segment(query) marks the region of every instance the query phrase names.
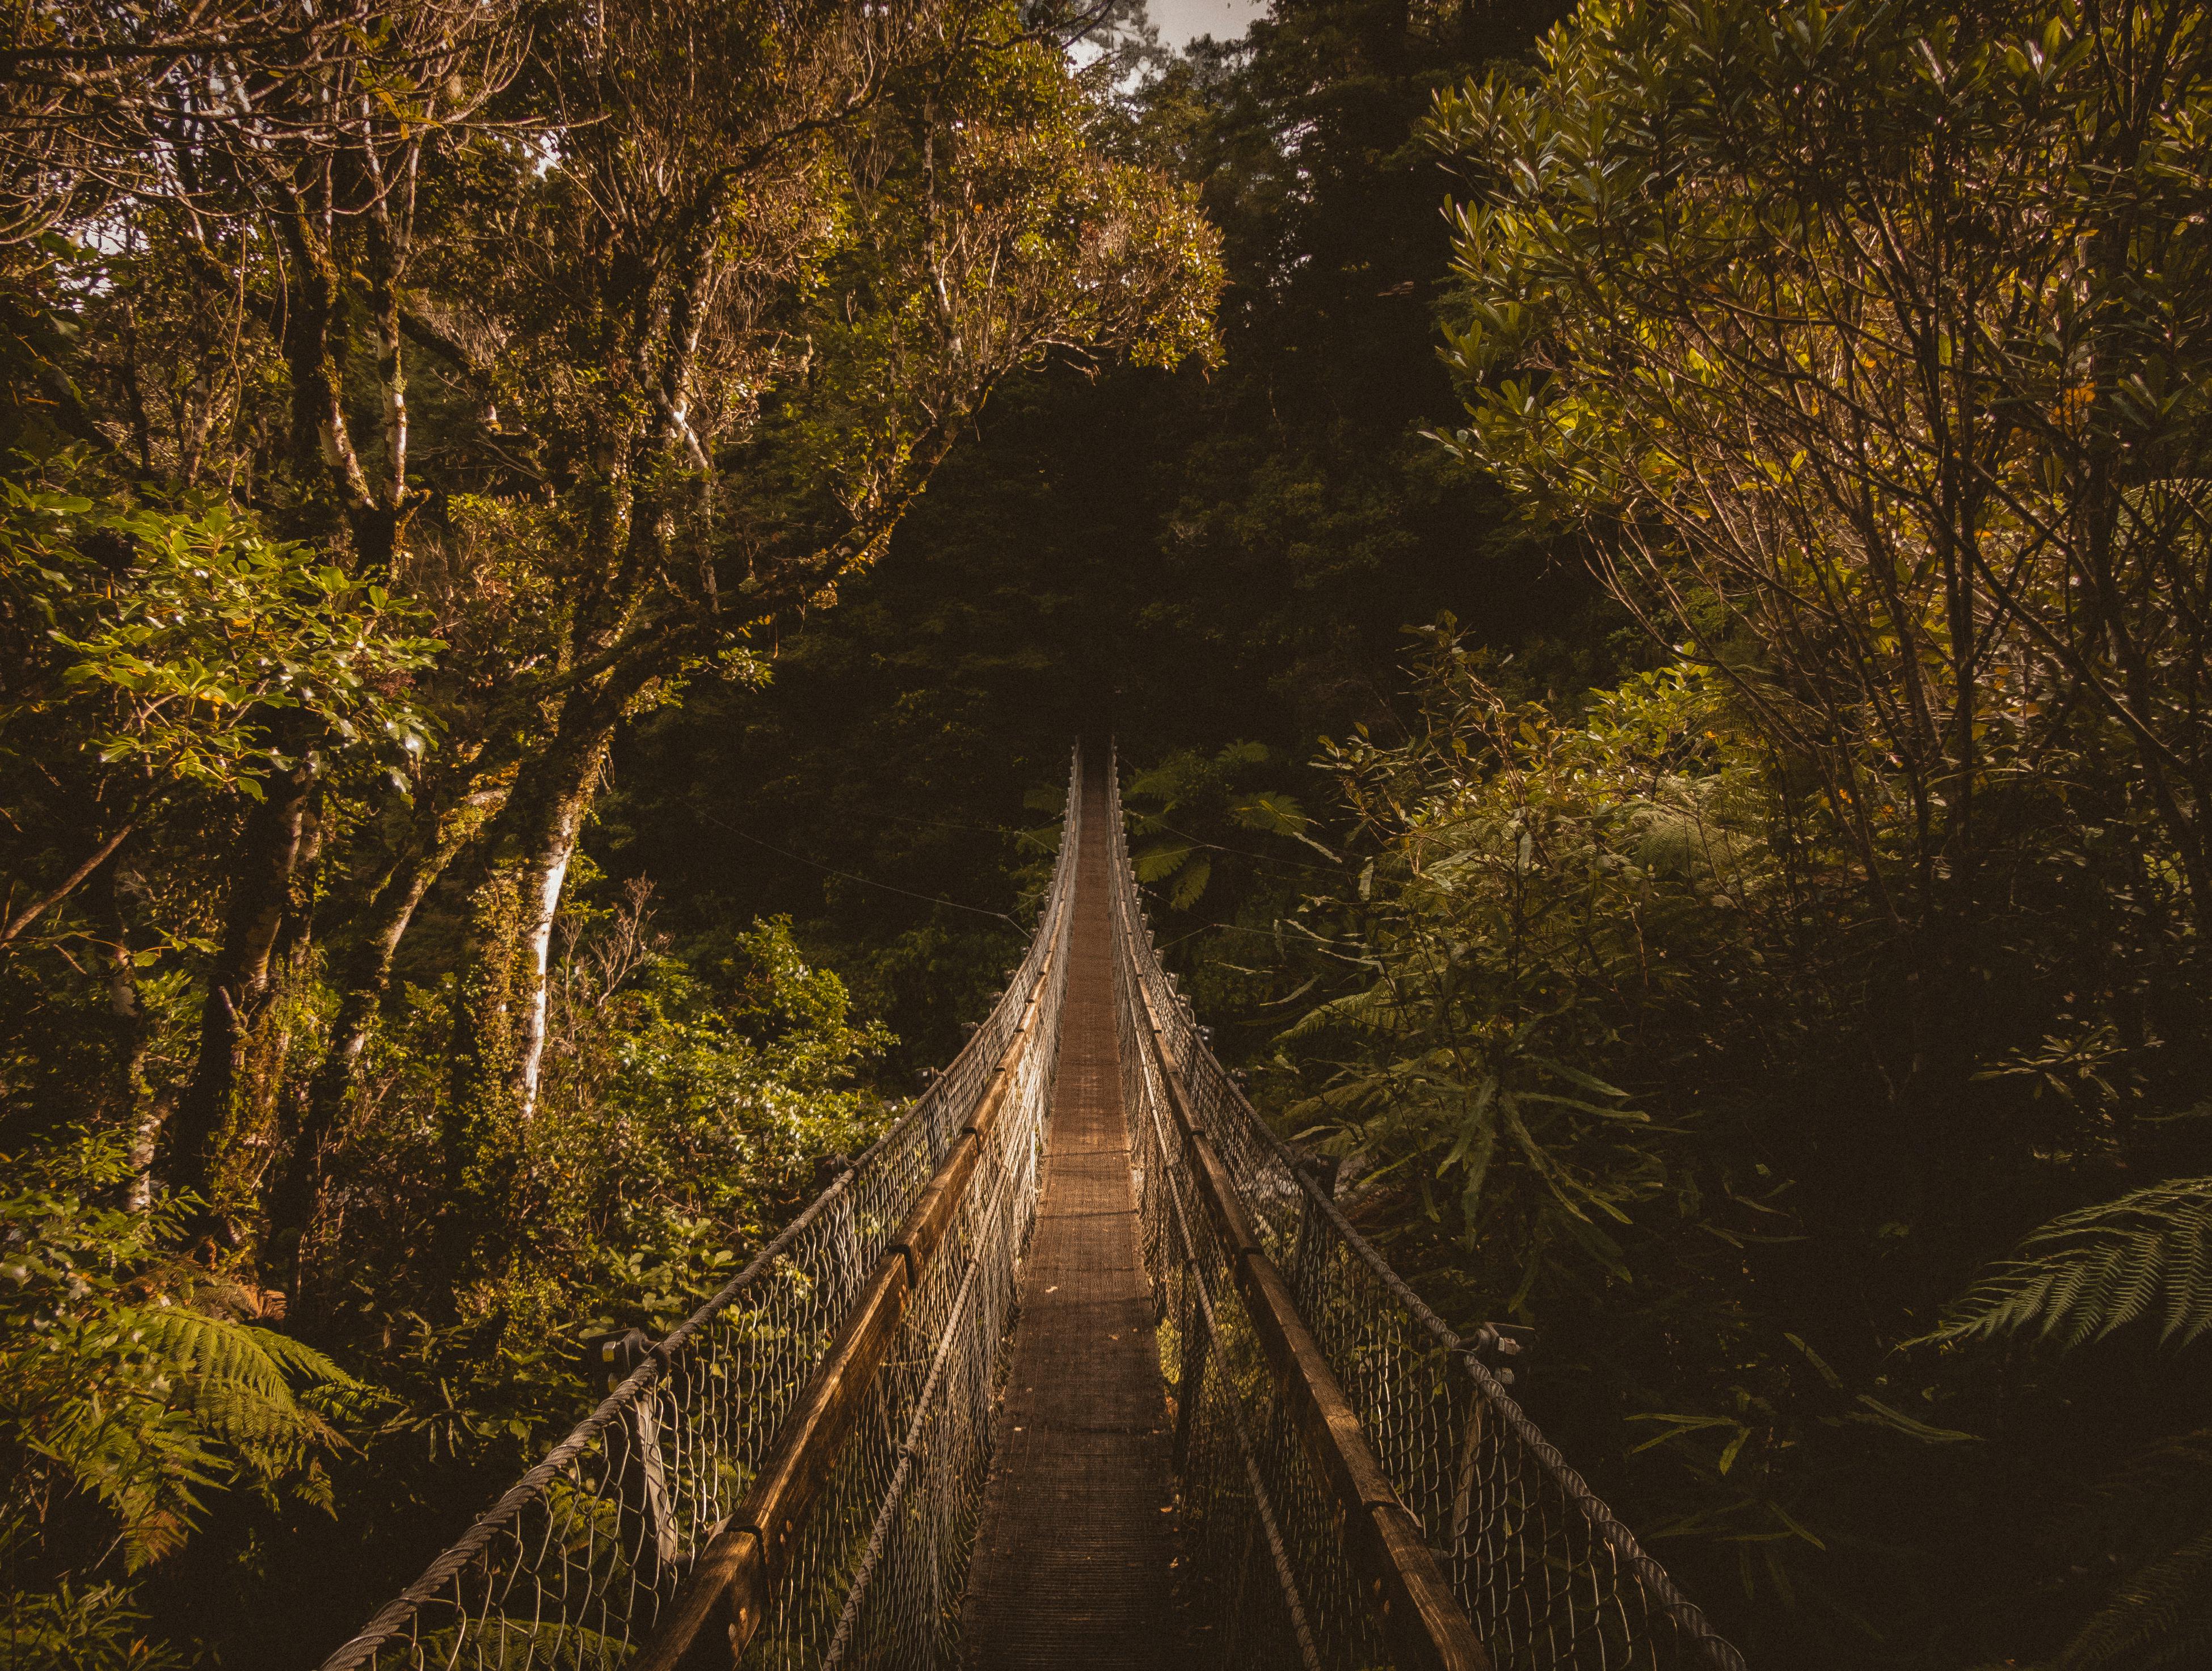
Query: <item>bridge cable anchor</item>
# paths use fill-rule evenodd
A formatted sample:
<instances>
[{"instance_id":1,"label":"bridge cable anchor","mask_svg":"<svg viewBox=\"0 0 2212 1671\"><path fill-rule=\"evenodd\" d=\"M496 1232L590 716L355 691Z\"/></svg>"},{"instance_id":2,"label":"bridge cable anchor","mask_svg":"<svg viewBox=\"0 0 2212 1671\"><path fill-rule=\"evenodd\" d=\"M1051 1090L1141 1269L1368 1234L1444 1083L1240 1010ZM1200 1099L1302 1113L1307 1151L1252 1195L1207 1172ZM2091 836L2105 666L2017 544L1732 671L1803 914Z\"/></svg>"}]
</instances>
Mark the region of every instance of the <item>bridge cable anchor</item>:
<instances>
[{"instance_id":1,"label":"bridge cable anchor","mask_svg":"<svg viewBox=\"0 0 2212 1671\"><path fill-rule=\"evenodd\" d=\"M1504 1385L1510 1387L1516 1383L1516 1365L1534 1344L1534 1330L1528 1326L1484 1322L1467 1345L1469 1352Z\"/></svg>"}]
</instances>

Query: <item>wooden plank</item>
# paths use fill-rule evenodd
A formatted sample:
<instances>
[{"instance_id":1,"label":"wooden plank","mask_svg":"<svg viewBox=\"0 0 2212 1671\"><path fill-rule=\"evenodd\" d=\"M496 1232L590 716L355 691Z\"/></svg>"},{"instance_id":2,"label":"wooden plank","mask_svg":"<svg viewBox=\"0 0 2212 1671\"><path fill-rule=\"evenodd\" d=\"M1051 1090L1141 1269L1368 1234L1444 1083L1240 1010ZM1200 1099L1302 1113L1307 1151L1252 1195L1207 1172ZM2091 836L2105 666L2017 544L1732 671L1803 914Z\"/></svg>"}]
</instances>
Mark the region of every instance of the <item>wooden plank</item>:
<instances>
[{"instance_id":1,"label":"wooden plank","mask_svg":"<svg viewBox=\"0 0 2212 1671\"><path fill-rule=\"evenodd\" d=\"M767 1569L757 1536L750 1527L726 1524L709 1543L656 1625L653 1634L629 1671L726 1671L733 1667L759 1622L768 1598Z\"/></svg>"},{"instance_id":2,"label":"wooden plank","mask_svg":"<svg viewBox=\"0 0 2212 1671\"><path fill-rule=\"evenodd\" d=\"M1211 1139L1194 1131L1187 1134L1187 1145L1195 1165L1196 1182L1233 1259L1246 1255L1265 1256L1254 1220Z\"/></svg>"},{"instance_id":3,"label":"wooden plank","mask_svg":"<svg viewBox=\"0 0 2212 1671\"><path fill-rule=\"evenodd\" d=\"M993 1128L1017 1079L1019 1064L1024 1054L1036 1023L1058 948L1052 948L1042 957L1036 985L1025 1006L1022 1019L991 1081L964 1130L979 1137L987 1137Z\"/></svg>"},{"instance_id":4,"label":"wooden plank","mask_svg":"<svg viewBox=\"0 0 2212 1671\"><path fill-rule=\"evenodd\" d=\"M1395 1656L1402 1665L1449 1667L1455 1671L1480 1671L1488 1664L1472 1627L1412 1514L1401 1504L1323 1352L1297 1316L1293 1300L1278 1271L1264 1255L1252 1255L1237 1261L1238 1282L1263 1350L1283 1386L1295 1425L1336 1501L1339 1524L1355 1571L1362 1574L1370 1601L1378 1607Z\"/></svg>"},{"instance_id":5,"label":"wooden plank","mask_svg":"<svg viewBox=\"0 0 2212 1671\"><path fill-rule=\"evenodd\" d=\"M1195 1180L1231 1255L1262 1251L1255 1225L1212 1143L1198 1123L1176 1076L1169 1066L1155 1020L1151 1038L1170 1103L1171 1117L1182 1133L1195 1163ZM1148 1016L1151 1019L1149 999L1146 1000Z\"/></svg>"},{"instance_id":6,"label":"wooden plank","mask_svg":"<svg viewBox=\"0 0 2212 1671\"><path fill-rule=\"evenodd\" d=\"M1287 1409L1336 1503L1339 1522L1350 1537L1359 1510L1376 1503L1396 1504L1396 1496L1375 1458L1361 1424L1316 1341L1300 1319L1279 1273L1264 1255L1249 1254L1236 1260L1231 1267L1261 1347L1285 1393Z\"/></svg>"},{"instance_id":7,"label":"wooden plank","mask_svg":"<svg viewBox=\"0 0 2212 1671\"><path fill-rule=\"evenodd\" d=\"M770 1593L843 1449L895 1339L907 1303L941 1245L983 1154L983 1145L1016 1082L1020 1062L1033 1036L1056 947L1042 962L1038 981L976 1113L917 1198L805 1388L787 1417L744 1500L701 1557L640 1654L640 1671L723 1671L735 1665L758 1625Z\"/></svg>"},{"instance_id":8,"label":"wooden plank","mask_svg":"<svg viewBox=\"0 0 2212 1671\"><path fill-rule=\"evenodd\" d=\"M1056 1065L1041 1054L1022 1071L1053 1067L1041 1198L1021 1279L1019 1324L1007 1346L1007 1378L961 1613L960 1665L970 1671L1186 1671L1188 1615L1175 1591L1172 1474L1151 1290L1141 1260L1129 1140L1121 1093L1110 926L1111 854L1103 773L1088 782ZM1008 1113L983 1158L988 1174L1026 1167L1027 1129L1015 1132ZM848 1656L846 1670L889 1671L900 1662L890 1644Z\"/></svg>"},{"instance_id":9,"label":"wooden plank","mask_svg":"<svg viewBox=\"0 0 2212 1671\"><path fill-rule=\"evenodd\" d=\"M1488 1656L1412 1514L1396 1501L1368 1504L1361 1531L1375 1549L1367 1570L1384 1575L1383 1622L1395 1661L1401 1666L1436 1666L1449 1671L1492 1671Z\"/></svg>"},{"instance_id":10,"label":"wooden plank","mask_svg":"<svg viewBox=\"0 0 2212 1671\"><path fill-rule=\"evenodd\" d=\"M905 1256L893 1252L880 1263L817 1371L787 1419L744 1498L705 1551L641 1651L638 1665L661 1671L720 1671L734 1667L759 1624L771 1589L854 1427L872 1380L895 1337L908 1291Z\"/></svg>"}]
</instances>

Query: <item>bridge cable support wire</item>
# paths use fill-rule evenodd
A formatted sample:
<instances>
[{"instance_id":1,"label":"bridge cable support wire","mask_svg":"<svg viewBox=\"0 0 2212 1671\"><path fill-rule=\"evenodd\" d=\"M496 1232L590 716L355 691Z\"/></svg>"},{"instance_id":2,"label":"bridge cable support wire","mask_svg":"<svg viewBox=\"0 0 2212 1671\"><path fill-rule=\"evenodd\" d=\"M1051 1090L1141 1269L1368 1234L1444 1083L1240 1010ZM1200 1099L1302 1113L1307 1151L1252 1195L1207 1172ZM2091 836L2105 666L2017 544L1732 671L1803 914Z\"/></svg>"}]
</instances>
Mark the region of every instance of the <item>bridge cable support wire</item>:
<instances>
[{"instance_id":1,"label":"bridge cable support wire","mask_svg":"<svg viewBox=\"0 0 2212 1671\"><path fill-rule=\"evenodd\" d=\"M1073 758L1061 850L1033 939L990 1015L870 1149L823 1163L817 1196L693 1316L657 1343L634 1331L591 1343L605 1399L324 1666L322 1671L616 1668L933 1668L955 1662L1027 1255L1039 1211L1045 1125L1068 988L1085 794L1081 750ZM1333 1170L1285 1141L1251 1108L1159 963L1144 921L1109 764L1103 775L1113 1010L1139 1255L1149 1285L1179 1500L1182 1601L1208 1625L1209 1671L1743 1671L1743 1662L1544 1437L1502 1383L1510 1330L1455 1335L1350 1224L1334 1200Z\"/></svg>"}]
</instances>

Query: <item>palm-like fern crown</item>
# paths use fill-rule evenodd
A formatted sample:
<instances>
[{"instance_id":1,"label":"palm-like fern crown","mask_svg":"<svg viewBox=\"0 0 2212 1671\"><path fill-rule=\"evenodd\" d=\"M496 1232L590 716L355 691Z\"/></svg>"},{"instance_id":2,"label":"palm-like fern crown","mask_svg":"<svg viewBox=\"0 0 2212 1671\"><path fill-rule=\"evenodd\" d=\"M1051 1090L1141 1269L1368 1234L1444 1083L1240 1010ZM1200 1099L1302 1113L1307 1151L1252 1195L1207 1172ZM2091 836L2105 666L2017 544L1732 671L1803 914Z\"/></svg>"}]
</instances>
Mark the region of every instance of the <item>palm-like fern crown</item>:
<instances>
[{"instance_id":1,"label":"palm-like fern crown","mask_svg":"<svg viewBox=\"0 0 2212 1671\"><path fill-rule=\"evenodd\" d=\"M2014 1256L1994 1268L1950 1309L1942 1327L1923 1339L1945 1341L2027 1334L2069 1350L2102 1338L2142 1317L2157 1316L2162 1341L2187 1346L2212 1327L2212 1177L2171 1181L2052 1219L2024 1239Z\"/></svg>"}]
</instances>

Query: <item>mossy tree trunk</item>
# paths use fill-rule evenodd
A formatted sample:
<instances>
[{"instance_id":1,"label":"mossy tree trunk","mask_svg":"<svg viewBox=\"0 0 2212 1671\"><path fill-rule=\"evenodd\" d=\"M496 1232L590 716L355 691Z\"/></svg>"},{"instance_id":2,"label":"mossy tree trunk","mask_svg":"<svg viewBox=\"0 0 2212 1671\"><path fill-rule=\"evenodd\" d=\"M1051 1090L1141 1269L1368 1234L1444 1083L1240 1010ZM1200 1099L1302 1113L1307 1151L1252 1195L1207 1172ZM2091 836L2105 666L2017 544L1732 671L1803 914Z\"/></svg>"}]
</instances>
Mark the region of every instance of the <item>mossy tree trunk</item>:
<instances>
[{"instance_id":1,"label":"mossy tree trunk","mask_svg":"<svg viewBox=\"0 0 2212 1671\"><path fill-rule=\"evenodd\" d=\"M162 1132L155 1170L173 1188L193 1193L205 1204L195 1226L202 1233L221 1230L222 1164L253 1021L270 993L272 957L287 921L302 909L301 886L311 867L317 842L318 771L311 759L303 759L290 769L270 775L240 836L220 947L210 974L194 1070Z\"/></svg>"}]
</instances>

